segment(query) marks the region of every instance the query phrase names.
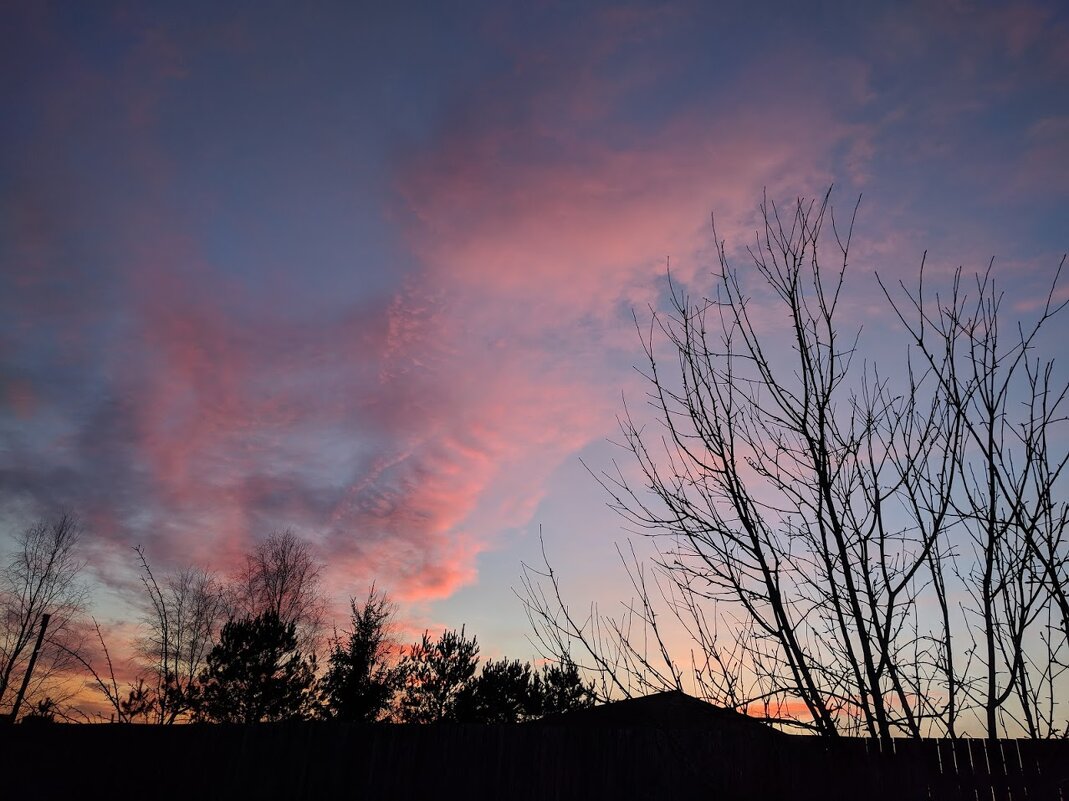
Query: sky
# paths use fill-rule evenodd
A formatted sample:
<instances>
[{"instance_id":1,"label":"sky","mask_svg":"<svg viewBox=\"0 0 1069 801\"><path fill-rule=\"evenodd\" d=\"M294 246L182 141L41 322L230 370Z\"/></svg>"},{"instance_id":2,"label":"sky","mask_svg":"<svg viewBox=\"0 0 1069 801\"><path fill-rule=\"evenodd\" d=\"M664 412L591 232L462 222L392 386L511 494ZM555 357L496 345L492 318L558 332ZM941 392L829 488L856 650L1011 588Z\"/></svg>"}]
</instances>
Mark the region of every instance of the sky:
<instances>
[{"instance_id":1,"label":"sky","mask_svg":"<svg viewBox=\"0 0 1069 801\"><path fill-rule=\"evenodd\" d=\"M161 572L194 563L227 574L270 531L293 527L325 562L325 587L338 609L373 582L393 594L412 628L467 625L489 654L532 655L517 588L521 561L538 560L539 534L577 601L626 595L612 544L627 535L589 471L610 469L623 399L641 407L641 344L633 320L664 304L666 271L699 293L715 264L709 214L741 265L763 194L780 202L832 192L836 210L847 216L861 195L845 325L861 326L874 353L889 352L898 330L872 276L913 281L925 250L933 276L989 264L1022 314L1044 293L1069 242L1069 15L1058 2L570 3L63 3L5 2L0 17L0 544L36 517L71 509L86 523L88 567L100 616L114 627L136 619L135 544Z\"/></svg>"}]
</instances>

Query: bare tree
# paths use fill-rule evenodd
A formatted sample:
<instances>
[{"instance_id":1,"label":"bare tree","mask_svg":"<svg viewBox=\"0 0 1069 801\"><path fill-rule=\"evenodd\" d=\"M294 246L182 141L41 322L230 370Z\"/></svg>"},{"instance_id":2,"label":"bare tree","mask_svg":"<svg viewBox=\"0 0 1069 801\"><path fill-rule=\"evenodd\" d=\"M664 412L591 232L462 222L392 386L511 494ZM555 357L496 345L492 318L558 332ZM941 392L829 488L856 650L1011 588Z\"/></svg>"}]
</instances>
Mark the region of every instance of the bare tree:
<instances>
[{"instance_id":1,"label":"bare tree","mask_svg":"<svg viewBox=\"0 0 1069 801\"><path fill-rule=\"evenodd\" d=\"M24 529L15 539L15 548L10 558L0 571L0 705L11 703L14 689L23 677L44 614L50 615L49 627L37 662L27 698L38 698L71 664L71 652L76 650L74 625L85 604L86 591L79 577L85 562L79 558L77 548L84 529L72 515L64 514L53 520L41 520Z\"/></svg>"},{"instance_id":2,"label":"bare tree","mask_svg":"<svg viewBox=\"0 0 1069 801\"><path fill-rule=\"evenodd\" d=\"M99 647L104 667L98 669L87 648L71 649L61 646L71 660L79 665L90 677L84 685L102 694L112 711L110 722L129 723L140 717L149 720L155 707L155 699L142 678L128 687L128 696L124 699L116 677L114 664L99 622L94 617L92 621L94 634ZM94 718L82 710L74 710L77 717L86 722L91 722Z\"/></svg>"},{"instance_id":3,"label":"bare tree","mask_svg":"<svg viewBox=\"0 0 1069 801\"><path fill-rule=\"evenodd\" d=\"M975 557L962 569L970 603L962 609L976 637L975 646L982 676L961 688L981 706L987 735L996 738L1008 719L1032 737L1055 735L1061 722L1055 717L1055 685L1066 669L1064 653L1069 636L1069 606L1066 601L1069 558L1069 504L1060 499L1061 477L1069 459L1069 450L1056 451L1069 384L1057 381L1054 360L1035 355L1045 327L1066 304L1054 302L1054 292L1065 261L1064 257L1039 315L1029 328L1018 323L1008 334L1000 328L999 314L1005 295L996 287L991 268L976 277L970 291L957 270L948 298L925 299L923 280L899 302L884 288L935 384L935 393L959 428L960 440L952 452L959 479L952 501L952 517Z\"/></svg>"},{"instance_id":4,"label":"bare tree","mask_svg":"<svg viewBox=\"0 0 1069 801\"><path fill-rule=\"evenodd\" d=\"M148 682L143 681L130 698L132 702L142 695L146 696L142 713L154 722L169 724L175 722L191 710L193 685L205 664L205 660L214 642L214 637L225 617L225 598L222 586L211 573L196 567L189 567L167 576L161 588L152 571L141 546L135 549L140 562L141 578L147 597L145 617L148 633L139 644L139 650L148 667Z\"/></svg>"},{"instance_id":5,"label":"bare tree","mask_svg":"<svg viewBox=\"0 0 1069 801\"><path fill-rule=\"evenodd\" d=\"M295 623L300 648L306 653L315 652L321 630L324 607L320 591L321 566L314 556L308 543L300 539L291 528L274 532L258 544L252 553L247 556L245 566L234 582L234 605L237 616L255 617L266 612L273 612L284 624Z\"/></svg>"},{"instance_id":6,"label":"bare tree","mask_svg":"<svg viewBox=\"0 0 1069 801\"><path fill-rule=\"evenodd\" d=\"M996 327L1000 297L982 276L968 315L956 281L952 301L928 311L919 293L898 307L916 346L894 381L858 356L860 330L844 334L838 324L855 216L840 230L831 212L828 193L821 202L799 201L785 218L772 202L762 204L763 227L748 252L760 295L745 286L719 238L716 292L696 299L673 282L670 312L652 312L643 340L649 398L660 428L652 431L625 407L622 444L639 470L640 481L623 469L597 476L630 526L653 537L657 556L647 565L631 551L625 560L636 595L621 615L575 614L563 600L555 571L525 567L523 596L539 643L552 656L576 645L601 678L603 693L631 693L689 685L714 702L750 710L827 735L959 734L963 715L978 713L989 736L1015 721L1032 734L1054 734L1055 685L1065 666L1065 507L1056 500L1066 457L1051 450L1065 388L1053 381L1053 364L1027 355L1057 309L1049 302L1036 324L1004 347ZM672 654L664 616L695 643L688 664ZM919 312L920 322L910 325L902 309ZM964 639L980 631L975 649Z\"/></svg>"},{"instance_id":7,"label":"bare tree","mask_svg":"<svg viewBox=\"0 0 1069 801\"><path fill-rule=\"evenodd\" d=\"M224 623L273 616L284 628L292 625L299 640L298 647L313 658L323 607L319 591L319 566L314 560L309 547L288 530L272 534L247 557L244 567L230 585L223 585L212 573L196 567L187 567L157 579L142 546L135 547L144 594L142 621L145 633L136 643L142 673L121 690L101 628L96 626L102 669L84 654L70 654L92 678L88 684L102 694L111 708L114 721L173 724L193 718L202 688L200 681Z\"/></svg>"}]
</instances>

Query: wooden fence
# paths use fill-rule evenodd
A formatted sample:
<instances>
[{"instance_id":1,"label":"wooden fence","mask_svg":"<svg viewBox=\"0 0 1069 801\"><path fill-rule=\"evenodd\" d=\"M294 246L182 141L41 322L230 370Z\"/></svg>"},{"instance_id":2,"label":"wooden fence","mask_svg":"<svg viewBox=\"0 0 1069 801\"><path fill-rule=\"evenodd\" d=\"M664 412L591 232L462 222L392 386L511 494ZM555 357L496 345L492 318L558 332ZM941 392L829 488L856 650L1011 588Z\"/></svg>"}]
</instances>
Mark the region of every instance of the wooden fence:
<instances>
[{"instance_id":1,"label":"wooden fence","mask_svg":"<svg viewBox=\"0 0 1069 801\"><path fill-rule=\"evenodd\" d=\"M1069 801L1069 740L1047 740L1007 739L993 741L978 739L930 740L846 740L840 748L845 753L864 751L864 759L869 760L876 756L884 758L903 783L922 798L968 801L1014 801L1040 799Z\"/></svg>"},{"instance_id":2,"label":"wooden fence","mask_svg":"<svg viewBox=\"0 0 1069 801\"><path fill-rule=\"evenodd\" d=\"M131 798L428 799L656 799L679 797L717 801L773 799L860 799L864 801L942 799L1069 801L1069 741L891 741L846 740L835 742L806 737L739 738L691 729L612 728L591 730L552 726L413 726L304 723L250 726L19 725L0 729L0 798Z\"/></svg>"}]
</instances>

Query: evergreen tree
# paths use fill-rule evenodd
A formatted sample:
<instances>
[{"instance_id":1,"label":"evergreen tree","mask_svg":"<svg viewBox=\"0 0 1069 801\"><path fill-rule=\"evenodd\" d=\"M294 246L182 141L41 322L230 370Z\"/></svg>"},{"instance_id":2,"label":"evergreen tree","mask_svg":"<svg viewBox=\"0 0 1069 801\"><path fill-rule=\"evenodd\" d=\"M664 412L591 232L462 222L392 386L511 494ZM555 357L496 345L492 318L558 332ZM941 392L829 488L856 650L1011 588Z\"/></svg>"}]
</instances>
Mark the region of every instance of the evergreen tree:
<instances>
[{"instance_id":1,"label":"evergreen tree","mask_svg":"<svg viewBox=\"0 0 1069 801\"><path fill-rule=\"evenodd\" d=\"M351 599L351 630L343 637L333 639L328 670L321 683L329 716L348 721L375 721L380 719L388 708L395 694L401 687L405 673L405 666L391 662L392 642L390 636L390 625L395 609L387 596L372 587L366 600L359 607L355 599Z\"/></svg>"},{"instance_id":2,"label":"evergreen tree","mask_svg":"<svg viewBox=\"0 0 1069 801\"><path fill-rule=\"evenodd\" d=\"M477 667L479 650L476 638L466 639L463 628L459 631L446 631L434 642L425 631L420 644L414 645L402 663L405 671L405 685L401 700L401 717L406 722L424 723L457 720L458 701L470 688Z\"/></svg>"},{"instance_id":3,"label":"evergreen tree","mask_svg":"<svg viewBox=\"0 0 1069 801\"><path fill-rule=\"evenodd\" d=\"M580 675L576 664L567 657L557 664L547 664L543 666L541 674L534 677L535 690L534 694L538 701L538 714L545 715L559 713L593 706L596 700L593 683L584 683Z\"/></svg>"},{"instance_id":4,"label":"evergreen tree","mask_svg":"<svg viewBox=\"0 0 1069 801\"><path fill-rule=\"evenodd\" d=\"M540 686L530 664L516 660L503 659L499 661L491 660L485 663L478 677L459 695L457 709L457 718L465 722L498 723L516 722L538 716L541 708Z\"/></svg>"},{"instance_id":5,"label":"evergreen tree","mask_svg":"<svg viewBox=\"0 0 1069 801\"><path fill-rule=\"evenodd\" d=\"M315 656L305 657L298 648L295 622L283 623L275 611L267 611L256 616L229 620L221 631L220 639L208 655L207 663L198 680L195 718L208 721L252 723L308 717L314 709Z\"/></svg>"}]
</instances>

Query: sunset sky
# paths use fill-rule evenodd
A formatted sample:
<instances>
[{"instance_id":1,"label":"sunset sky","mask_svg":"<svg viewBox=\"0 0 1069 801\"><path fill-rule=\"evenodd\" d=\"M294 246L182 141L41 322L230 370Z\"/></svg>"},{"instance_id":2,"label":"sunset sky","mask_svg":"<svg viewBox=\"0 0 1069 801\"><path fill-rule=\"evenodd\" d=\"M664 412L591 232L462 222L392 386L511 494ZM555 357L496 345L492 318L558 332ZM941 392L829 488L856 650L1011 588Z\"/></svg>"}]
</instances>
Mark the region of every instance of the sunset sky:
<instances>
[{"instance_id":1,"label":"sunset sky","mask_svg":"<svg viewBox=\"0 0 1069 801\"><path fill-rule=\"evenodd\" d=\"M664 303L666 262L681 282L700 293L713 266L709 213L741 266L763 192L782 203L834 189L836 212L847 216L862 193L844 326L864 325L862 344L877 358L900 359L900 336L872 275L914 280L924 250L936 281L958 265L983 270L991 258L1015 310L1026 314L1045 290L1069 241L1069 9L1061 2L773 3L125 3L4 2L0 24L0 544L39 515L70 509L85 521L95 612L113 627L135 619L132 545L141 544L160 571L194 563L227 573L259 537L289 526L312 542L326 564L326 588L338 604L375 581L398 599L412 627L468 624L489 653L528 658L527 623L515 595L522 560L538 559L538 529L578 603L626 596L612 543L628 535L587 470L609 469L622 398L641 410L640 343L632 317Z\"/></svg>"}]
</instances>

